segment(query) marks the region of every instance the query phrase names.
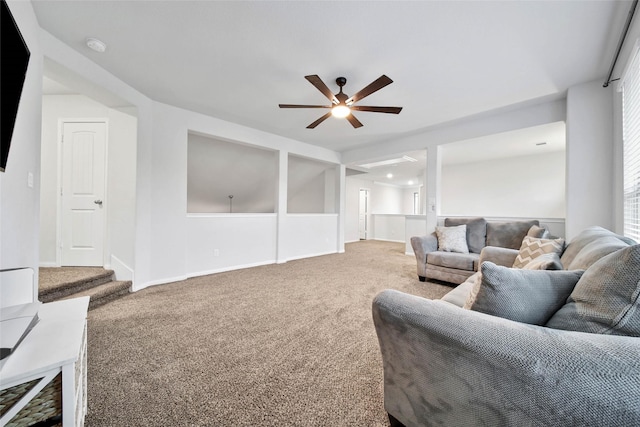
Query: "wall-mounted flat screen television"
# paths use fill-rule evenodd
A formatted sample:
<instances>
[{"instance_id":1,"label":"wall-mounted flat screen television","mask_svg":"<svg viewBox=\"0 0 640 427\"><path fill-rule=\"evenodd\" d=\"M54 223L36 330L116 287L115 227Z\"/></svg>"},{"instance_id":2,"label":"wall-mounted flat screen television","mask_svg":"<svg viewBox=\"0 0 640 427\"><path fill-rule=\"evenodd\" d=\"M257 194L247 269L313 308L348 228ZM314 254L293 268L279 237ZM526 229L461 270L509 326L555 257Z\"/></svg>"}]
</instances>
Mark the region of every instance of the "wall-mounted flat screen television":
<instances>
[{"instance_id":1,"label":"wall-mounted flat screen television","mask_svg":"<svg viewBox=\"0 0 640 427\"><path fill-rule=\"evenodd\" d=\"M0 171L4 172L6 167L16 118L29 60L30 52L5 0L1 0L0 11L0 101Z\"/></svg>"}]
</instances>

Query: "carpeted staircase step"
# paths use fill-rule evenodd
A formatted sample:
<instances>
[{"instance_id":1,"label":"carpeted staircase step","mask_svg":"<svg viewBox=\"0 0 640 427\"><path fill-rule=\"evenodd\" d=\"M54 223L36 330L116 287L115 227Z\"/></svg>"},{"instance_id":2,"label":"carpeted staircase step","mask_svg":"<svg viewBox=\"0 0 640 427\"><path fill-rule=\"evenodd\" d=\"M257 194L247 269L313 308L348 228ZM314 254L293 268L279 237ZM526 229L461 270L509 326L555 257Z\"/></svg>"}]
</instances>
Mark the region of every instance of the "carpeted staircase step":
<instances>
[{"instance_id":1,"label":"carpeted staircase step","mask_svg":"<svg viewBox=\"0 0 640 427\"><path fill-rule=\"evenodd\" d=\"M75 269L54 268L49 270L49 274L51 283L44 283L42 279L39 288L39 300L45 303L55 301L90 289L113 281L113 271L100 268L86 269L86 274L78 275ZM69 274L65 271L73 271ZM40 276L45 276L42 272Z\"/></svg>"},{"instance_id":2,"label":"carpeted staircase step","mask_svg":"<svg viewBox=\"0 0 640 427\"><path fill-rule=\"evenodd\" d=\"M132 283L131 281L111 281L67 296L61 299L67 299L85 296L90 296L89 310L96 308L129 293Z\"/></svg>"}]
</instances>

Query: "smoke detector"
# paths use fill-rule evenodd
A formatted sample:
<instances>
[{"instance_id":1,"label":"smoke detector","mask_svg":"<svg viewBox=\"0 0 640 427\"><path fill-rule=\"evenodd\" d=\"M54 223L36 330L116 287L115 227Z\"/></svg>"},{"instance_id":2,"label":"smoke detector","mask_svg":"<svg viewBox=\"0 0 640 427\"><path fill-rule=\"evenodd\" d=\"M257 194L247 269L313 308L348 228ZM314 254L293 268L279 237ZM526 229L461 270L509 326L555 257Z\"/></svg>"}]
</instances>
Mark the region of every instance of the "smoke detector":
<instances>
[{"instance_id":1,"label":"smoke detector","mask_svg":"<svg viewBox=\"0 0 640 427\"><path fill-rule=\"evenodd\" d=\"M101 53L105 52L106 48L106 44L100 40L95 38L87 38L86 41L86 45L91 49L97 52Z\"/></svg>"}]
</instances>

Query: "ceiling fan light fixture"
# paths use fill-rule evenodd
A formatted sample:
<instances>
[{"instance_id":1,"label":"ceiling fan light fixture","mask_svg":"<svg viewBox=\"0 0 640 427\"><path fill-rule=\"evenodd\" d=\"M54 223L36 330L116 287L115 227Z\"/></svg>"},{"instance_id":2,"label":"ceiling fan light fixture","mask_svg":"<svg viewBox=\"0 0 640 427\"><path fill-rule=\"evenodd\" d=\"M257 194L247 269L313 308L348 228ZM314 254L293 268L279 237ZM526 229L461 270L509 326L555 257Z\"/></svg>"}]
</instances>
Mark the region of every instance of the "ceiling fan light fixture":
<instances>
[{"instance_id":1,"label":"ceiling fan light fixture","mask_svg":"<svg viewBox=\"0 0 640 427\"><path fill-rule=\"evenodd\" d=\"M335 117L340 118L344 118L348 116L351 112L351 110L345 105L337 105L332 108L332 115Z\"/></svg>"}]
</instances>

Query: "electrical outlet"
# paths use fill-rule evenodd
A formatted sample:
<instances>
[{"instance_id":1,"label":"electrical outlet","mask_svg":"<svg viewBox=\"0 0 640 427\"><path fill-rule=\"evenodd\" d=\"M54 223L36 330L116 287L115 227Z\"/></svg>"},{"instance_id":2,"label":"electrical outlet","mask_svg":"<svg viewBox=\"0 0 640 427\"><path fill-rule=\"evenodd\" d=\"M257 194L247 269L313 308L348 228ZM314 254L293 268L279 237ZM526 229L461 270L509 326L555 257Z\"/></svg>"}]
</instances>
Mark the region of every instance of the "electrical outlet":
<instances>
[{"instance_id":1,"label":"electrical outlet","mask_svg":"<svg viewBox=\"0 0 640 427\"><path fill-rule=\"evenodd\" d=\"M217 257L221 254L220 253L219 249L214 249L214 252L213 253L215 257Z\"/></svg>"}]
</instances>

